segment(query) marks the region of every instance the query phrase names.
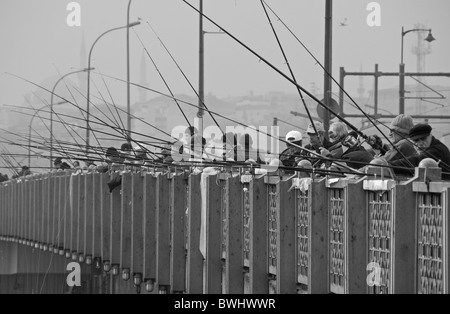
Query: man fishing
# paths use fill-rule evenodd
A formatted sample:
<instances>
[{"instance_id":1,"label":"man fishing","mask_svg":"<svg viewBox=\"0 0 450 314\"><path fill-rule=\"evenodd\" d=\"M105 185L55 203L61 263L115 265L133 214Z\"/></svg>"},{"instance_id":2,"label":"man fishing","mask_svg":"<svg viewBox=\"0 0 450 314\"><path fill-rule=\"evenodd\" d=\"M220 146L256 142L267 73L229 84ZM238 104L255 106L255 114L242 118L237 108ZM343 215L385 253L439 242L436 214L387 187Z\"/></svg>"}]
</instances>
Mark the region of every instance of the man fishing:
<instances>
[{"instance_id":1,"label":"man fishing","mask_svg":"<svg viewBox=\"0 0 450 314\"><path fill-rule=\"evenodd\" d=\"M450 151L444 144L432 135L432 127L427 124L418 124L412 128L409 133L409 138L416 146L418 150L414 155L407 158L391 162L391 166L404 167L410 168L411 166L418 167L421 161L427 158L430 158L438 162L439 167L442 169L443 173L442 177L445 181L450 179ZM395 173L413 174L412 170L400 169L394 169Z\"/></svg>"}]
</instances>

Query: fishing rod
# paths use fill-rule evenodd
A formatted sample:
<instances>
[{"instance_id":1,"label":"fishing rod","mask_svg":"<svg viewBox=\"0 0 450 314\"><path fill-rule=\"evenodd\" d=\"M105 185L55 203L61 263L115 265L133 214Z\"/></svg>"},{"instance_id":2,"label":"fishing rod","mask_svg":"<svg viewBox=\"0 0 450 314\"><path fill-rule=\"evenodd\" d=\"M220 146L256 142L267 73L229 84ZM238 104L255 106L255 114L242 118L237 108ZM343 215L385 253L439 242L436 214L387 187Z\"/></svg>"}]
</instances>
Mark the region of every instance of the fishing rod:
<instances>
[{"instance_id":1,"label":"fishing rod","mask_svg":"<svg viewBox=\"0 0 450 314\"><path fill-rule=\"evenodd\" d=\"M4 157L2 153L0 156L2 159L1 158L2 164L7 168L4 168L10 170L10 173L11 171L13 175L17 175L18 173L15 168L16 167L14 167L8 163L8 162Z\"/></svg>"},{"instance_id":2,"label":"fishing rod","mask_svg":"<svg viewBox=\"0 0 450 314\"><path fill-rule=\"evenodd\" d=\"M5 161L6 165L8 165L11 169L9 170L13 170L13 171L17 176L18 172L16 169L18 167L15 167L10 159L6 154L5 148L4 145L1 145L2 149L2 153L1 156L4 161ZM20 165L19 166L20 168Z\"/></svg>"},{"instance_id":3,"label":"fishing rod","mask_svg":"<svg viewBox=\"0 0 450 314\"><path fill-rule=\"evenodd\" d=\"M101 110L100 111L106 118L108 120L115 126L124 130L125 128L122 124L122 127L115 118L115 117L109 105L108 106L105 98L104 98L95 81L96 80L93 80L94 86L97 90L97 91L104 103L108 109L109 113L111 114L112 118L107 115L106 113ZM123 134L122 134L125 139L127 139L127 135ZM94 106L98 111L99 109L95 104ZM112 104L115 106L114 100L112 100ZM102 79L104 82L103 76ZM114 121L112 120L114 117ZM112 96L113 95L109 96L112 97Z\"/></svg>"},{"instance_id":4,"label":"fishing rod","mask_svg":"<svg viewBox=\"0 0 450 314\"><path fill-rule=\"evenodd\" d=\"M174 94L168 84L149 52L145 46L142 40L134 28L133 29L133 30L135 34L141 43L141 46L142 44L144 50L154 66L159 75L161 79L165 85L170 94L174 97ZM184 111L182 109L180 105L176 100L175 102L189 126L191 128L192 126Z\"/></svg>"},{"instance_id":5,"label":"fishing rod","mask_svg":"<svg viewBox=\"0 0 450 314\"><path fill-rule=\"evenodd\" d=\"M50 91L43 87L31 81L16 75L10 73L6 73L8 74L25 81L42 89L48 92L50 92ZM83 114L84 109L83 109L79 106L58 95L56 95L60 98L78 108ZM148 124L149 125L167 135L170 137L171 137L169 134L159 129L144 121L144 123ZM110 127L109 125L105 123L100 119L95 116L94 115L95 118L103 123L103 125L105 125ZM98 140L97 138L97 142L99 143L99 146L101 146ZM138 119L142 121L144 120L140 119ZM73 95L72 93L72 97L74 98Z\"/></svg>"},{"instance_id":6,"label":"fishing rod","mask_svg":"<svg viewBox=\"0 0 450 314\"><path fill-rule=\"evenodd\" d=\"M35 97L40 100L42 104L44 104L49 107L51 107L47 100L42 99L41 97L34 92L32 92ZM32 105L28 99L25 100L34 111L34 115L38 114L43 108L37 109ZM53 138L53 135L50 129L49 128L39 115L38 115L41 121L47 129ZM43 137L44 141L46 141ZM37 133L34 129L33 130ZM32 129L31 126L30 129Z\"/></svg>"},{"instance_id":7,"label":"fishing rod","mask_svg":"<svg viewBox=\"0 0 450 314\"><path fill-rule=\"evenodd\" d=\"M98 124L103 126L107 126L116 130L117 132L117 129L122 130L119 128L113 128L115 127L109 125L102 121L103 120L97 119L101 122L91 121L91 123ZM112 136L120 139L123 138L112 134L97 130L96 132L103 134ZM132 134L136 134L141 136L150 137L146 135L145 134L136 132L132 132ZM75 119L80 119L80 118L72 116L61 114L65 116ZM135 140L133 141L138 144L141 148L145 148L146 147L142 147L141 143ZM162 140L157 138L152 137L150 138L159 140L164 143L169 143ZM154 155L154 153L153 153L147 149L148 154ZM162 146L152 145L153 146L158 148L162 148ZM63 122L69 125L70 127L70 124L66 122ZM90 148L92 149L95 147L91 146ZM80 128L85 128L81 126ZM100 148L101 146L103 150L103 148L101 145Z\"/></svg>"},{"instance_id":8,"label":"fishing rod","mask_svg":"<svg viewBox=\"0 0 450 314\"><path fill-rule=\"evenodd\" d=\"M236 123L249 129L251 129L257 132L275 139L278 141L291 145L309 153L312 155L319 156L320 158L324 158L321 155L316 152L314 152L300 146L275 137L269 134L262 132L259 130L251 126L247 126L247 125L241 122L231 119L220 114L212 111L208 109L204 109L207 111L217 116L225 119L234 123ZM130 83L130 84L153 92L166 97L172 99L173 97L163 93L147 87L131 82ZM180 102L193 107L198 107L197 105L178 99L176 99ZM121 81L125 83L126 81L119 78L116 78L111 76L105 75L105 76L115 80ZM347 168L347 166L343 165L339 166Z\"/></svg>"},{"instance_id":9,"label":"fishing rod","mask_svg":"<svg viewBox=\"0 0 450 314\"><path fill-rule=\"evenodd\" d=\"M289 71L294 82L297 83L297 81L288 59L282 45L271 19L264 4L263 0L260 1L260 2L262 6L270 25L275 37L282 54ZM308 108L304 98L302 92L298 87L297 90L304 106L311 124L314 130L315 134L318 134L318 132L313 119Z\"/></svg>"},{"instance_id":10,"label":"fishing rod","mask_svg":"<svg viewBox=\"0 0 450 314\"><path fill-rule=\"evenodd\" d=\"M64 82L64 83L71 96L74 101L74 103L70 102L73 106L75 106L79 109L81 108L77 102L76 99L71 91L65 81ZM101 145L95 133L89 128L88 133L90 131L91 131L98 145L101 146ZM84 119L88 122L87 125L89 127L89 122L85 116L84 117L83 111L80 110L80 112ZM92 104L91 100L90 102L89 100L89 104ZM87 113L87 114L89 118L89 113ZM88 154L88 151L86 151L86 154ZM85 142L86 142L87 145L87 139ZM61 96L60 98L62 98Z\"/></svg>"},{"instance_id":11,"label":"fishing rod","mask_svg":"<svg viewBox=\"0 0 450 314\"><path fill-rule=\"evenodd\" d=\"M112 111L109 105L107 105L107 107L112 116L116 122L116 125L120 127L121 126L123 130L127 130L126 129L125 125L117 109L117 106L112 95L108 86L103 76L102 72L99 67L97 67L103 83L107 91L112 104L114 107L117 115L119 119L119 121L118 122ZM101 94L98 88L97 87L97 91ZM104 100L104 103L107 104L106 100ZM94 82L95 86L97 86L95 83L95 79ZM120 120L120 124L119 122Z\"/></svg>"},{"instance_id":12,"label":"fishing rod","mask_svg":"<svg viewBox=\"0 0 450 314\"><path fill-rule=\"evenodd\" d=\"M163 143L172 143L159 138L150 136L142 133L137 132L133 132L134 134L145 137L155 140L157 140ZM100 122L96 122L94 121L92 122L101 126L107 126L117 131L117 130L121 131L122 129L118 127L114 127L97 118ZM57 115L61 116L74 119L76 120L85 121L82 118L70 115L60 113ZM61 124L65 124L69 126L79 127L79 128L83 129L84 127L69 123L63 120L64 121L60 121ZM117 138L118 139L122 139L122 137L114 134L106 133L100 131L96 131L96 132L106 134ZM31 108L18 106L4 105L15 108L20 108L24 109L31 110ZM15 113L30 115L25 113L18 111L13 110L13 112L17 112ZM43 113L49 113L49 111L42 110ZM48 119L50 118L46 118L40 117L43 119Z\"/></svg>"},{"instance_id":13,"label":"fishing rod","mask_svg":"<svg viewBox=\"0 0 450 314\"><path fill-rule=\"evenodd\" d=\"M200 98L200 96L187 77L184 72L181 68L178 63L172 55L162 40L147 20L147 24L155 35L168 54L179 70L193 91L206 109L208 108L204 102L204 100ZM225 134L220 126L214 117L209 110L208 111L210 115L210 116L216 125L220 130L223 134ZM198 106L197 107L198 109L202 109Z\"/></svg>"},{"instance_id":14,"label":"fishing rod","mask_svg":"<svg viewBox=\"0 0 450 314\"><path fill-rule=\"evenodd\" d=\"M347 92L337 81L322 64L291 30L276 13L264 0L261 0L271 11L277 18L294 37L303 47L308 53L325 72L327 76L333 80L333 81L354 104L358 110L360 110L363 114L383 136L388 142L400 155L400 156L412 166L414 165L410 162L407 158L390 140L381 130L374 122L370 116L361 108ZM328 107L319 102L322 107L327 110L349 126L363 138L368 141L370 141L369 137L363 133L358 129L351 124L347 123L339 114L337 114Z\"/></svg>"},{"instance_id":15,"label":"fishing rod","mask_svg":"<svg viewBox=\"0 0 450 314\"><path fill-rule=\"evenodd\" d=\"M113 128L112 126L108 125L104 122L101 120L100 119L101 122L92 121L92 123L97 124L104 126L106 126L105 125L110 127ZM82 119L80 118L68 115L63 114L59 114L66 117L69 117L75 119ZM96 132L107 135L114 136L116 135L112 135L112 134L97 130ZM146 148L142 146L140 142L136 141L135 141L141 148L145 149ZM61 122L68 126L72 126L72 124L65 122ZM136 134L149 137L146 135L141 133L133 132ZM153 153L147 149L147 151L150 155L154 155L154 153ZM153 146L159 148L163 148L162 146L152 145ZM27 114L22 112L18 112L18 113L27 115ZM90 149L92 149L96 147L90 146ZM153 139L157 139L163 142L165 141L155 138ZM81 145L77 144L80 148L81 148ZM26 108L24 109L28 109L30 108ZM46 119L48 118L44 118L42 119ZM79 128L83 128L85 127L81 127Z\"/></svg>"},{"instance_id":16,"label":"fishing rod","mask_svg":"<svg viewBox=\"0 0 450 314\"><path fill-rule=\"evenodd\" d=\"M359 135L366 139L368 137L344 118L330 108L324 104L316 97L304 88L298 84L279 69L272 64L259 54L249 47L226 30L203 13L189 3L185 0L181 0L186 4L220 29L226 34L258 58L275 71L302 91L310 97L326 110L333 114L346 124ZM400 152L404 159L410 163L404 155ZM387 140L392 144L386 136ZM349 94L344 91L347 95ZM379 129L376 125L374 126ZM349 96L350 100L352 98ZM365 115L367 113L363 112ZM379 130L383 135L383 133Z\"/></svg>"},{"instance_id":17,"label":"fishing rod","mask_svg":"<svg viewBox=\"0 0 450 314\"><path fill-rule=\"evenodd\" d=\"M175 140L178 141L178 139L177 139L170 134L153 125L149 123L143 119L136 116L130 113L130 117L143 123L148 126ZM128 114L129 113L125 110L119 107L115 107L118 108L116 109L124 113ZM87 97L85 96L78 90L83 97ZM103 121L94 116L97 120ZM108 77L110 77L109 76L102 74L103 76ZM152 138L151 136L147 136L148 138ZM95 71L94 74L97 74ZM110 103L106 103L107 105ZM167 141L167 143L171 143L169 142Z\"/></svg>"}]
</instances>

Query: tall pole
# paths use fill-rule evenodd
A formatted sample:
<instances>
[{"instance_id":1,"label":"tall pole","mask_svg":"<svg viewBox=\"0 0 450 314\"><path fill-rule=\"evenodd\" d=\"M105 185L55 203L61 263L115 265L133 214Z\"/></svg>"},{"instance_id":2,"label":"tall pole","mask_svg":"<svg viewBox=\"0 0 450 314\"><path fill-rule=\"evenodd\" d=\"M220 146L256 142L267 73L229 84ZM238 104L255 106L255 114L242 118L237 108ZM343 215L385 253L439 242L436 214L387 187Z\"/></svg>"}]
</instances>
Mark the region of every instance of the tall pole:
<instances>
[{"instance_id":1,"label":"tall pole","mask_svg":"<svg viewBox=\"0 0 450 314\"><path fill-rule=\"evenodd\" d=\"M37 110L36 111L32 117L30 121L29 128L29 132L28 149L28 165L31 169L31 134L32 124L37 114L44 109L50 106L52 106L53 102L49 106L48 104L43 106ZM49 161L52 162L52 160ZM52 94L53 96L53 93ZM52 138L52 135L51 136Z\"/></svg>"},{"instance_id":2,"label":"tall pole","mask_svg":"<svg viewBox=\"0 0 450 314\"><path fill-rule=\"evenodd\" d=\"M87 114L86 121L87 125L86 126L86 151L87 153L89 149L90 139L90 123L89 125L90 117L90 72L92 71L88 71L87 88L87 108L86 112ZM97 42L105 35L111 32L122 29L131 27L136 26L140 24L140 22L133 22L135 23L128 24L125 26L114 28L107 31L100 35L95 41L92 45L89 53L88 60L88 68L91 68L91 58L93 50Z\"/></svg>"},{"instance_id":3,"label":"tall pole","mask_svg":"<svg viewBox=\"0 0 450 314\"><path fill-rule=\"evenodd\" d=\"M88 69L84 69L68 73L63 76L57 81L53 87L51 95L50 110L50 169L53 169L53 112L54 96L56 88L60 82L70 75L83 72L88 72L95 69L91 68L86 68Z\"/></svg>"},{"instance_id":4,"label":"tall pole","mask_svg":"<svg viewBox=\"0 0 450 314\"><path fill-rule=\"evenodd\" d=\"M199 134L203 135L203 128L204 106L204 41L203 20L203 0L199 0L200 4L199 11L200 9L199 26L199 93L198 91L199 97L199 109L197 115L199 119Z\"/></svg>"},{"instance_id":5,"label":"tall pole","mask_svg":"<svg viewBox=\"0 0 450 314\"><path fill-rule=\"evenodd\" d=\"M399 86L399 114L404 114L405 110L404 111L405 103L405 71L404 58L403 60L404 54L404 27L402 27L401 42L401 61L399 71L399 81L400 79Z\"/></svg>"},{"instance_id":6,"label":"tall pole","mask_svg":"<svg viewBox=\"0 0 450 314\"><path fill-rule=\"evenodd\" d=\"M326 107L331 107L332 81L331 77L332 73L332 0L326 0L326 5L325 28L325 59L324 66L326 71L324 75L324 97ZM328 139L328 133L330 121L330 112L327 110L325 110L324 119L324 123L325 135Z\"/></svg>"},{"instance_id":7,"label":"tall pole","mask_svg":"<svg viewBox=\"0 0 450 314\"><path fill-rule=\"evenodd\" d=\"M130 21L130 9L132 1L133 0L130 0L128 5L127 18L127 125L128 137L128 141L131 142L131 116L130 91L130 25L129 27Z\"/></svg>"},{"instance_id":8,"label":"tall pole","mask_svg":"<svg viewBox=\"0 0 450 314\"><path fill-rule=\"evenodd\" d=\"M404 115L405 111L405 75L404 52L404 36L409 33L411 32L428 31L429 33L428 37L424 40L431 42L435 40L435 39L431 34L431 29L413 29L406 31L404 31L404 27L402 27L401 40L401 62L399 72L399 77L400 81L399 86L399 113Z\"/></svg>"}]
</instances>

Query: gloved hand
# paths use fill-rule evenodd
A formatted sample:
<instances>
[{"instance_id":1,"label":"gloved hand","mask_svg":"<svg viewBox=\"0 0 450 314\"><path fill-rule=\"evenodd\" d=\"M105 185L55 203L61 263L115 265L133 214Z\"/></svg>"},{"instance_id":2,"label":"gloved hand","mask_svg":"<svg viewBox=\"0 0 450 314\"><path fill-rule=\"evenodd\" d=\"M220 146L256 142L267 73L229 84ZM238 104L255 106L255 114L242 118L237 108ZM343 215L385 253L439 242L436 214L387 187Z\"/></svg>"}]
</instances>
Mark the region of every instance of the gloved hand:
<instances>
[{"instance_id":1,"label":"gloved hand","mask_svg":"<svg viewBox=\"0 0 450 314\"><path fill-rule=\"evenodd\" d=\"M331 155L330 151L322 147L321 149L320 147L320 152L322 156L326 157L331 156Z\"/></svg>"},{"instance_id":2,"label":"gloved hand","mask_svg":"<svg viewBox=\"0 0 450 314\"><path fill-rule=\"evenodd\" d=\"M381 138L377 135L371 135L373 136L369 136L367 140L368 144L372 146L372 148L376 149L380 149L382 146L382 142Z\"/></svg>"}]
</instances>

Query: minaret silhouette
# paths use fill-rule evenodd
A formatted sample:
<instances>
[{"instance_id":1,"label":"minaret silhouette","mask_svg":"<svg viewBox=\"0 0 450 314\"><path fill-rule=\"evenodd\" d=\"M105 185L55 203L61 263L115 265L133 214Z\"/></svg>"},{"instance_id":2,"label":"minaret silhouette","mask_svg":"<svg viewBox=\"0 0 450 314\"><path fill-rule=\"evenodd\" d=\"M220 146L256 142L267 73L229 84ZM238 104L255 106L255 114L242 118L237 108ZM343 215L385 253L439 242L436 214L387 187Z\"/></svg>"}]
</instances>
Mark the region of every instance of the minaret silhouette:
<instances>
[{"instance_id":1,"label":"minaret silhouette","mask_svg":"<svg viewBox=\"0 0 450 314\"><path fill-rule=\"evenodd\" d=\"M145 86L147 85L147 76L146 61L145 56L146 58L145 50L143 50L142 54L140 70L141 70L140 75L140 85ZM147 99L147 90L143 89L144 88L139 88L139 99L140 103L144 103Z\"/></svg>"}]
</instances>

